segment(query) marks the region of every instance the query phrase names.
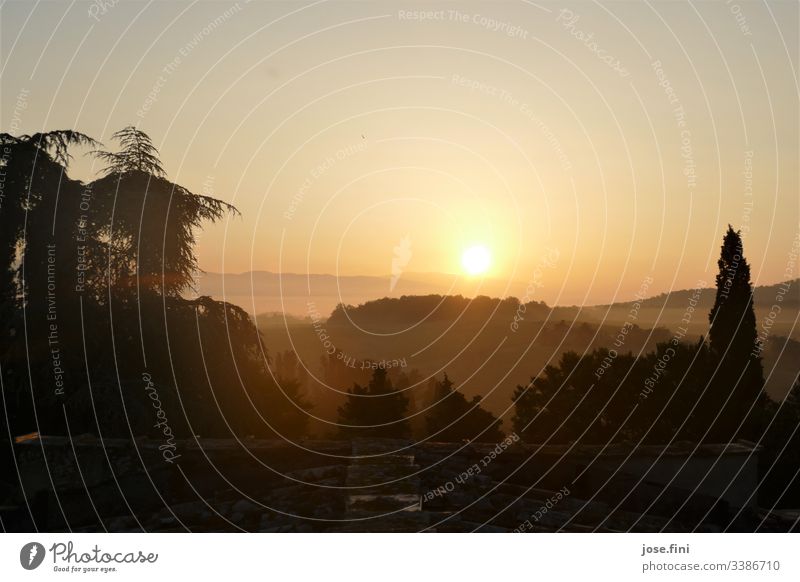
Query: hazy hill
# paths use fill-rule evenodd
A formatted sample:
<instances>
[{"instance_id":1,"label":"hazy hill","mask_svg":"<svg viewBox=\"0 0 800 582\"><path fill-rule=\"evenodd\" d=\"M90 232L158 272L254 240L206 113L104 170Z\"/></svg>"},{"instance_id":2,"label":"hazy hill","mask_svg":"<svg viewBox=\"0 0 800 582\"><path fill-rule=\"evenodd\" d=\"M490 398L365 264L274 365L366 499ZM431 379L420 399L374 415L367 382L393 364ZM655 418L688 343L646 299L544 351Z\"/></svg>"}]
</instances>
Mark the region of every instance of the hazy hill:
<instances>
[{"instance_id":1,"label":"hazy hill","mask_svg":"<svg viewBox=\"0 0 800 582\"><path fill-rule=\"evenodd\" d=\"M644 299L641 303L647 307L660 307L665 304L670 308L681 308L686 305L693 294L693 290L679 290L669 293L664 293ZM780 289L786 285L781 283L767 286L756 286L754 290L755 305L768 306L775 303ZM784 307L795 309L800 307L800 278L786 282L790 284L788 290L783 293L784 298L780 301ZM701 305L703 309L710 309L714 300L714 292L702 294ZM630 306L633 302L619 302L613 305L617 307ZM600 309L609 305L598 305ZM713 291L711 288L706 291Z\"/></svg>"},{"instance_id":2,"label":"hazy hill","mask_svg":"<svg viewBox=\"0 0 800 582\"><path fill-rule=\"evenodd\" d=\"M399 297L403 295L449 294L504 296L508 294L507 282L494 279L470 279L462 276L439 273L404 273L392 284L391 276L340 276L329 274L307 274L286 273L282 274L266 271L255 271L237 274L204 273L197 277L195 286L198 294L226 300L241 306L252 313L284 312L303 317L309 313L308 301L312 301L316 310L328 315L338 303L357 305L381 297Z\"/></svg>"},{"instance_id":3,"label":"hazy hill","mask_svg":"<svg viewBox=\"0 0 800 582\"><path fill-rule=\"evenodd\" d=\"M363 307L361 311L377 312L375 302L415 295L447 295L507 297L511 295L522 296L526 285L494 279L477 280L443 273L403 273L392 286L391 276L339 276L327 274L282 274L265 271L254 271L238 274L204 273L196 281L197 294L226 300L242 307L251 313L280 312L303 318L315 311L327 317L339 303ZM636 315L639 325L674 327L684 318L694 290L677 290L644 299ZM627 301L606 305L584 306L556 306L550 318L614 324L619 325L628 318L634 302ZM800 279L793 281L781 304L782 310L773 324L772 333L800 338L800 330L791 330L796 313L800 306ZM714 300L714 289L705 289L701 294L690 322L690 333L705 333L708 312ZM778 296L779 284L755 288L756 313L761 321L765 317ZM384 316L394 319L399 315L390 309ZM546 317L543 311L539 316Z\"/></svg>"},{"instance_id":4,"label":"hazy hill","mask_svg":"<svg viewBox=\"0 0 800 582\"><path fill-rule=\"evenodd\" d=\"M715 298L715 289L707 288L702 290L692 306L695 290L679 290L650 297L641 301L637 316L639 324L645 326L660 325L675 329L688 316L690 334L704 334L708 326L708 315ZM780 305L780 310L772 320L770 331L771 335L781 335L800 339L800 327L795 322L800 305L800 278L789 282L788 290L784 289L781 295L781 284L756 287L754 291L754 303L758 324L761 325L769 315L773 305ZM587 307L581 308L581 319L589 321L603 321L609 323L616 323L624 321L634 307L634 301Z\"/></svg>"},{"instance_id":5,"label":"hazy hill","mask_svg":"<svg viewBox=\"0 0 800 582\"><path fill-rule=\"evenodd\" d=\"M316 405L315 413L333 422L344 391L355 382L363 382L371 374L366 360L394 362L391 372L396 381L410 382L409 394L417 402L424 402L428 377L446 372L467 396L481 395L487 408L499 415L507 411L514 386L526 383L547 365L556 363L565 350L583 351L603 346L633 353L652 350L656 343L669 340L684 315L693 291L679 291L642 300L637 312L633 301L609 306L551 308L539 301L521 305L516 298L499 299L482 296L471 299L462 296L414 295L379 299L334 310L329 316L320 309L311 312L313 317L299 318L276 313L260 315L257 322L265 335L265 344L272 355L291 350L302 360L304 388ZM784 338L797 315L797 296L786 296L764 352L765 374L768 378L767 391L774 397L782 397L800 369L800 342ZM709 311L714 291L706 289L697 300L686 341L694 341L707 332ZM759 325L777 290L777 286L758 288L756 296ZM619 335L625 320L633 324L620 344Z\"/></svg>"}]
</instances>

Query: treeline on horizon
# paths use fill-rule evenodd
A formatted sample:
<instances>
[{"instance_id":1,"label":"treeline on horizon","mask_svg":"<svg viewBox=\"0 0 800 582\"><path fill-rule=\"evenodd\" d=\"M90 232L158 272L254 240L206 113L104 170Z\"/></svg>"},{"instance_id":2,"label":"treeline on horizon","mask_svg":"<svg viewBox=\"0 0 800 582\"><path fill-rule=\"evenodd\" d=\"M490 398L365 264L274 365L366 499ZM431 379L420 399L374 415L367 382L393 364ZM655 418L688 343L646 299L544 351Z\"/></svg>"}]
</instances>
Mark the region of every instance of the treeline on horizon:
<instances>
[{"instance_id":1,"label":"treeline on horizon","mask_svg":"<svg viewBox=\"0 0 800 582\"><path fill-rule=\"evenodd\" d=\"M381 323L404 323L426 321L484 321L491 319L504 321L535 321L576 321L602 324L609 319L613 320L636 303L640 309L655 309L658 316L653 322L642 313L638 318L641 322L668 327L674 323L671 310L682 311L698 289L686 289L630 300L619 301L609 304L587 305L563 305L551 306L543 301L523 301L513 296L502 298L480 295L471 298L460 295L425 294L373 299L357 305L339 303L334 309L326 321L332 324L348 324L352 322L365 325ZM782 296L780 316L786 315L791 321L790 313L800 307L800 278L753 288L753 308L767 310L774 306L776 296ZM715 299L715 289L703 286L701 294L693 301L698 309L711 309ZM258 315L260 321L272 319L297 323L304 320L298 316L277 312ZM602 319L595 318L599 309Z\"/></svg>"},{"instance_id":2,"label":"treeline on horizon","mask_svg":"<svg viewBox=\"0 0 800 582\"><path fill-rule=\"evenodd\" d=\"M416 322L428 320L437 321L472 320L476 319L482 321L491 318L512 322L517 314L528 319L546 318L551 308L542 301L531 301L523 303L516 297L498 298L481 295L469 299L461 295L448 295L430 294L428 295L405 295L398 298L387 297L370 301L358 306L339 304L332 312L327 321L330 324L342 324L352 321L356 323L380 321L387 322Z\"/></svg>"}]
</instances>

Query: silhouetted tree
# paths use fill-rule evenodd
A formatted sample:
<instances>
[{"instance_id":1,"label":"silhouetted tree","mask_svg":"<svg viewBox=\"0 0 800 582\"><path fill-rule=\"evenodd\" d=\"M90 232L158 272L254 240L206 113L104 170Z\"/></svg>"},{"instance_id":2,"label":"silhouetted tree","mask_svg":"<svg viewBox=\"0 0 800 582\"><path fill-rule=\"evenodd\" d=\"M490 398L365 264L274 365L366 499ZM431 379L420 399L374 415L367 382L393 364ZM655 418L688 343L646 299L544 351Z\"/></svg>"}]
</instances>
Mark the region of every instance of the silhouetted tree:
<instances>
[{"instance_id":1,"label":"silhouetted tree","mask_svg":"<svg viewBox=\"0 0 800 582\"><path fill-rule=\"evenodd\" d=\"M563 443L579 440L585 443L606 442L614 434L619 441L628 438L637 430L630 424L620 425L619 416L625 417L627 412L637 401L636 389L644 379L646 362L637 362L631 354L612 357L610 351L604 348L581 356L573 352L564 352L557 366L547 366L542 374L532 379L528 386L517 386L512 398L515 404L515 415L512 420L516 433L529 442L546 443ZM635 377L632 368L636 365L638 369Z\"/></svg>"},{"instance_id":2,"label":"silhouetted tree","mask_svg":"<svg viewBox=\"0 0 800 582\"><path fill-rule=\"evenodd\" d=\"M66 416L71 434L89 433L120 437L156 433L153 399L144 387L152 384L174 435L231 436L301 436L305 431L308 406L291 380L278 385L271 379L261 336L248 314L237 306L203 297L190 301L180 296L195 272L194 232L204 220L216 220L235 208L219 200L197 195L166 180L156 151L144 133L129 127L118 135L124 145L118 154L99 155L110 163L104 177L85 185L66 174L70 145L97 145L91 138L70 130L25 136L2 135L3 201L0 211L0 305L5 315L0 320L0 359L5 405L12 435L36 430L48 434L67 434Z\"/></svg>"},{"instance_id":3,"label":"silhouetted tree","mask_svg":"<svg viewBox=\"0 0 800 582\"><path fill-rule=\"evenodd\" d=\"M194 231L205 221L216 222L227 213L238 214L238 210L233 206L215 198L196 194L181 186L167 180L156 149L147 135L134 127L127 127L112 136L119 141L122 148L119 152L97 151L93 153L109 164L102 171L106 175L90 184L94 195L101 203L97 209L105 212L96 219L104 225L103 234L110 242L111 268L114 273L113 285L116 290L142 293L157 292L167 296L177 297L191 285L198 265L192 248L195 242Z\"/></svg>"},{"instance_id":4,"label":"silhouetted tree","mask_svg":"<svg viewBox=\"0 0 800 582\"><path fill-rule=\"evenodd\" d=\"M97 146L97 142L82 133L69 130L58 130L30 135L13 136L5 133L0 134L0 170L3 174L2 190L0 200L0 309L4 308L8 317L8 309L17 299L17 295L21 291L17 285L17 259L19 251L24 251L25 241L23 241L26 217L44 203L54 206L60 191L68 162L72 158L67 149L71 146ZM56 218L51 214L50 218L53 222Z\"/></svg>"},{"instance_id":5,"label":"silhouetted tree","mask_svg":"<svg viewBox=\"0 0 800 582\"><path fill-rule=\"evenodd\" d=\"M285 350L276 354L272 366L275 375L281 383L286 382L292 382L301 390L307 387L309 376L308 370L303 362L293 350Z\"/></svg>"},{"instance_id":6,"label":"silhouetted tree","mask_svg":"<svg viewBox=\"0 0 800 582\"><path fill-rule=\"evenodd\" d=\"M481 398L477 395L470 403L462 393L453 388L453 383L445 373L443 380L435 384L434 402L426 416L427 435L434 441L457 442L465 439L480 442L499 442L504 436L500 429L500 420L480 406Z\"/></svg>"},{"instance_id":7,"label":"silhouetted tree","mask_svg":"<svg viewBox=\"0 0 800 582\"><path fill-rule=\"evenodd\" d=\"M0 205L0 367L12 431L19 426L31 427L33 422L32 401L41 399L43 404L53 400L57 389L52 362L59 344L50 342L51 326L57 322L46 319L58 307L61 314L60 326L68 327L79 313L71 289L77 256L77 248L74 200L82 185L66 176L70 146L97 145L95 141L80 132L60 130L36 134L16 136L0 133L0 167L3 177ZM48 406L41 406L40 421L47 422L49 415ZM61 341L71 340L62 334Z\"/></svg>"},{"instance_id":8,"label":"silhouetted tree","mask_svg":"<svg viewBox=\"0 0 800 582\"><path fill-rule=\"evenodd\" d=\"M750 279L750 267L744 256L741 235L729 225L723 240L716 279L716 295L714 304L709 314L710 327L708 336L711 353L715 359L717 368L709 383L710 406L706 407L709 424L714 423L707 440L722 441L732 440L739 436L752 439L758 437L757 415L765 403L763 390L764 380L753 305L753 291Z\"/></svg>"},{"instance_id":9,"label":"silhouetted tree","mask_svg":"<svg viewBox=\"0 0 800 582\"><path fill-rule=\"evenodd\" d=\"M407 418L408 398L401 392L394 390L385 369L379 368L375 371L366 389L356 384L348 392L347 400L339 409L339 422L343 425L340 432L347 437L380 437L405 438L410 436L410 426Z\"/></svg>"},{"instance_id":10,"label":"silhouetted tree","mask_svg":"<svg viewBox=\"0 0 800 582\"><path fill-rule=\"evenodd\" d=\"M659 343L654 351L637 357L632 354L618 354L604 347L580 356L573 352L566 352L556 366L549 366L526 386L518 386L514 392L515 414L512 420L516 433L529 442L561 444L577 441L590 444L613 442L637 442L662 444L676 440L699 440L708 427L702 405L699 398L705 388L709 361L708 350L702 340L695 344L673 341Z\"/></svg>"},{"instance_id":11,"label":"silhouetted tree","mask_svg":"<svg viewBox=\"0 0 800 582\"><path fill-rule=\"evenodd\" d=\"M159 154L148 135L134 126L128 126L114 133L111 137L118 141L122 149L118 152L110 152L103 150L96 150L92 153L108 164L101 172L107 174L124 174L132 172L142 172L153 176L166 177L166 173L159 158Z\"/></svg>"}]
</instances>

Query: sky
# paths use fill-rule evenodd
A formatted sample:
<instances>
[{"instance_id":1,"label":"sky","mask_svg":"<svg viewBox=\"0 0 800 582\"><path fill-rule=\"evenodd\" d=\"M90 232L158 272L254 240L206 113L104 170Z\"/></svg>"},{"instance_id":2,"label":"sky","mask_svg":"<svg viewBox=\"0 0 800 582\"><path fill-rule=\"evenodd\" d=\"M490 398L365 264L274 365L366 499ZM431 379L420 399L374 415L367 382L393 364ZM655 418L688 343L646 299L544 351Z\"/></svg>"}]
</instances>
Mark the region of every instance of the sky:
<instances>
[{"instance_id":1,"label":"sky","mask_svg":"<svg viewBox=\"0 0 800 582\"><path fill-rule=\"evenodd\" d=\"M402 2L30 1L5 0L0 9L0 129L14 134L72 127L113 147L112 132L133 124L152 136L170 179L198 193L213 195L237 206L243 214L206 227L198 236L199 265L207 271L233 273L255 270L348 275L389 275L395 272L464 274L461 255L470 247L486 248L492 259L484 276L553 304L592 304L631 300L645 283L649 294L713 283L721 240L728 223L741 229L754 283L768 284L799 276L790 260L800 235L798 69L798 2ZM88 181L100 167L77 150L70 174Z\"/></svg>"}]
</instances>

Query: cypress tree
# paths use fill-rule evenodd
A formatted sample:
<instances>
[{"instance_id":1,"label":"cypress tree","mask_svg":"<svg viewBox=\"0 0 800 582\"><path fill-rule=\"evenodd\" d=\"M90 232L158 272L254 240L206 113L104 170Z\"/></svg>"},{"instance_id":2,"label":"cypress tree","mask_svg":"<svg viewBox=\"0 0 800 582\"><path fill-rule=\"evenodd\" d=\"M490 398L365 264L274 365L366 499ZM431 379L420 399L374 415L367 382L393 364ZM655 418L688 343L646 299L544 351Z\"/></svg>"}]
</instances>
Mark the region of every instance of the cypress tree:
<instances>
[{"instance_id":1,"label":"cypress tree","mask_svg":"<svg viewBox=\"0 0 800 582\"><path fill-rule=\"evenodd\" d=\"M708 435L708 440L721 441L733 440L738 437L755 438L758 432L755 420L764 402L764 379L753 304L753 290L750 278L750 267L744 256L741 234L729 225L723 240L716 279L716 295L714 304L709 314L710 327L709 334L710 349L716 370L710 379L707 393L708 407L704 407L710 421L717 416Z\"/></svg>"}]
</instances>

